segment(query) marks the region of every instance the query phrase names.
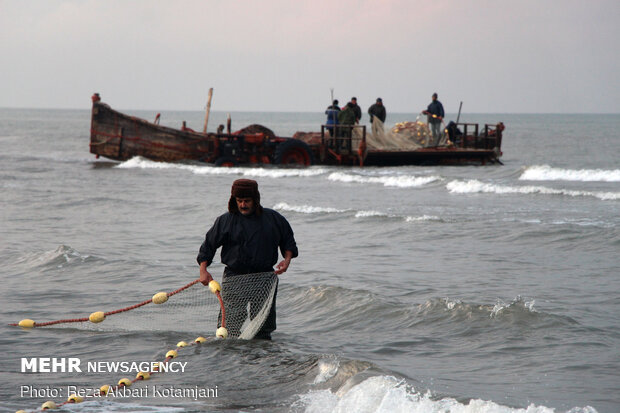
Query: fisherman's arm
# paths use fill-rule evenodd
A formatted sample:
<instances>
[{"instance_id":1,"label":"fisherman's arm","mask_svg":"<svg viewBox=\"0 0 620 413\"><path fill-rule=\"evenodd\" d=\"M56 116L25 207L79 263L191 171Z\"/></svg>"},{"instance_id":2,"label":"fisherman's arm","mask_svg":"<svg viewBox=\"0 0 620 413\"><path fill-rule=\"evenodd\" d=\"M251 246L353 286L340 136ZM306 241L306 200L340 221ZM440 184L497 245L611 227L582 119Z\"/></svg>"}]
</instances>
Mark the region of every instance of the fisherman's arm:
<instances>
[{"instance_id":1,"label":"fisherman's arm","mask_svg":"<svg viewBox=\"0 0 620 413\"><path fill-rule=\"evenodd\" d=\"M276 269L275 274L279 275L287 271L288 268L290 264L290 262L293 257L293 251L286 250L284 256L284 260L279 263L276 267Z\"/></svg>"},{"instance_id":2,"label":"fisherman's arm","mask_svg":"<svg viewBox=\"0 0 620 413\"><path fill-rule=\"evenodd\" d=\"M281 236L280 245L280 251L285 259L276 266L275 274L281 274L287 271L290 264L291 259L298 256L298 250L291 226L285 218L278 214L277 213L278 220L277 220Z\"/></svg>"},{"instance_id":3,"label":"fisherman's arm","mask_svg":"<svg viewBox=\"0 0 620 413\"><path fill-rule=\"evenodd\" d=\"M200 281L203 285L207 285L213 279L211 275L207 270L207 266L211 264L215 255L217 249L222 245L226 226L223 218L219 217L215 222L212 228L207 233L204 241L201 246L197 257L197 261L200 266Z\"/></svg>"},{"instance_id":4,"label":"fisherman's arm","mask_svg":"<svg viewBox=\"0 0 620 413\"><path fill-rule=\"evenodd\" d=\"M207 268L208 263L209 262L205 261L200 264L200 282L204 285L208 285L210 281L214 280L213 279L211 275L208 271Z\"/></svg>"}]
</instances>

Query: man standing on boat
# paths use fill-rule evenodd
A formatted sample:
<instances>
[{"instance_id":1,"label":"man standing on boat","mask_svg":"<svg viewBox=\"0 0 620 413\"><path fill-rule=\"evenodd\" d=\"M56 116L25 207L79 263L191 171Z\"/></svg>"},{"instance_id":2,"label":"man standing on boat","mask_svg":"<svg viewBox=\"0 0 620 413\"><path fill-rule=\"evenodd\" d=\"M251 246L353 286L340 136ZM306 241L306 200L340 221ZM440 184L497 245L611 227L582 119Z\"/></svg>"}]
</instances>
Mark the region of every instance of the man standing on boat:
<instances>
[{"instance_id":1,"label":"man standing on boat","mask_svg":"<svg viewBox=\"0 0 620 413\"><path fill-rule=\"evenodd\" d=\"M338 121L339 125L343 125L339 129L339 137L336 141L336 147L338 150L342 147L346 148L350 148L351 139L352 135L352 129L355 124L356 120L356 116L353 104L352 102L348 102L346 106L338 113Z\"/></svg>"},{"instance_id":2,"label":"man standing on boat","mask_svg":"<svg viewBox=\"0 0 620 413\"><path fill-rule=\"evenodd\" d=\"M328 124L327 129L332 137L336 136L335 135L334 126L338 124L338 114L341 110L338 104L338 100L333 100L332 105L328 106L325 112L327 116L326 125Z\"/></svg>"},{"instance_id":3,"label":"man standing on boat","mask_svg":"<svg viewBox=\"0 0 620 413\"><path fill-rule=\"evenodd\" d=\"M370 106L368 110L368 112L370 116L370 122L372 125L374 117L376 117L383 123L385 122L386 116L386 110L381 98L377 98L376 103Z\"/></svg>"},{"instance_id":4,"label":"man standing on boat","mask_svg":"<svg viewBox=\"0 0 620 413\"><path fill-rule=\"evenodd\" d=\"M356 97L352 97L350 102L354 111L355 115L355 123L358 124L359 124L360 121L362 116L362 112L360 107L357 103L357 101Z\"/></svg>"},{"instance_id":5,"label":"man standing on boat","mask_svg":"<svg viewBox=\"0 0 620 413\"><path fill-rule=\"evenodd\" d=\"M436 92L432 96L432 102L428 105L427 110L422 112L428 116L428 123L430 127L433 139L431 146L438 146L441 139L442 134L441 127L442 122L445 115L443 106L440 101L437 100L438 96Z\"/></svg>"},{"instance_id":6,"label":"man standing on boat","mask_svg":"<svg viewBox=\"0 0 620 413\"><path fill-rule=\"evenodd\" d=\"M217 249L221 246L221 262L226 265L223 276L223 280L243 274L249 274L273 271L278 259L278 248L285 259L276 265L275 274L279 275L287 271L292 258L298 257L298 251L291 226L283 216L275 211L261 206L257 182L249 179L238 179L233 183L228 204L228 212L218 217L207 233L200 249L197 259L200 269L200 282L206 286L213 279L207 268L212 262ZM276 298L274 294L272 306L266 321L254 338L271 340L271 334L276 328Z\"/></svg>"}]
</instances>

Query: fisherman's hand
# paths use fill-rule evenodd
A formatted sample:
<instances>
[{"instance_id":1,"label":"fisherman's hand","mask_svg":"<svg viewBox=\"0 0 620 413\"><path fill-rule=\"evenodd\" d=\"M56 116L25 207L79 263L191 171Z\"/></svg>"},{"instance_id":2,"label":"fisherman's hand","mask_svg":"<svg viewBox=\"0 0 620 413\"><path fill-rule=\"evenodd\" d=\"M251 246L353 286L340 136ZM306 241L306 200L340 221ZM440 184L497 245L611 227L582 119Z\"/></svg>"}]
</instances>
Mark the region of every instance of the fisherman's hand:
<instances>
[{"instance_id":1,"label":"fisherman's hand","mask_svg":"<svg viewBox=\"0 0 620 413\"><path fill-rule=\"evenodd\" d=\"M210 283L209 282L213 280L211 274L207 271L206 266L206 262L202 262L200 268L200 277L199 279L202 284L206 286Z\"/></svg>"},{"instance_id":2,"label":"fisherman's hand","mask_svg":"<svg viewBox=\"0 0 620 413\"><path fill-rule=\"evenodd\" d=\"M279 263L276 267L275 274L278 275L283 273L286 272L290 264L290 259L285 259Z\"/></svg>"}]
</instances>

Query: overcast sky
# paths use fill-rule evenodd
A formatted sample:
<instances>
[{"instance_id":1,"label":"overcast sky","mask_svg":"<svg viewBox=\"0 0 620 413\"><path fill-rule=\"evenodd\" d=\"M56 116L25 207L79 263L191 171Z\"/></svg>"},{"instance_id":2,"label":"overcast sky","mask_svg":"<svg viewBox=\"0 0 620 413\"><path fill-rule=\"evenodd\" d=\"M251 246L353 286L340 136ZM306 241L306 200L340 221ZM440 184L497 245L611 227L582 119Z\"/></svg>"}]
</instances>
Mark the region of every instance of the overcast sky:
<instances>
[{"instance_id":1,"label":"overcast sky","mask_svg":"<svg viewBox=\"0 0 620 413\"><path fill-rule=\"evenodd\" d=\"M89 108L92 92L99 92L105 102L118 109L203 110L209 87L214 87L213 111L323 111L330 101L330 87L342 104L355 95L364 110L380 96L390 112L420 112L430 101L431 94L436 91L448 112L456 112L461 100L465 112L502 113L620 113L620 0L588 0L468 0L442 1L394 0L184 0L167 1L145 0L0 0L0 107Z\"/></svg>"}]
</instances>

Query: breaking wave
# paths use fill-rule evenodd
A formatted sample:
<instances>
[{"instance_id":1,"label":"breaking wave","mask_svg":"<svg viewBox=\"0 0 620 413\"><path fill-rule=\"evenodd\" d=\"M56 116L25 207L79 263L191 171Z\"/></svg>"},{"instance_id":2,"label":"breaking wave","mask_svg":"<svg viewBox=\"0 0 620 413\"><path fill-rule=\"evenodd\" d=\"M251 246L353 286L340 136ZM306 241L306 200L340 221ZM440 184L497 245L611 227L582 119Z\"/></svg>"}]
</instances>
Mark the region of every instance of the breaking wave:
<instances>
[{"instance_id":1,"label":"breaking wave","mask_svg":"<svg viewBox=\"0 0 620 413\"><path fill-rule=\"evenodd\" d=\"M478 399L471 399L466 402L459 401L451 397L438 398L429 391L421 393L401 379L387 375L379 375L369 377L355 385L355 376L346 381L335 389L326 389L312 390L305 394L299 396L298 400L292 405L292 411L309 413L320 412L388 412L393 413L405 412L478 413L554 413L556 409L548 407L531 404L525 408L513 408L490 401ZM568 413L596 413L595 409L589 406L572 408Z\"/></svg>"},{"instance_id":2,"label":"breaking wave","mask_svg":"<svg viewBox=\"0 0 620 413\"><path fill-rule=\"evenodd\" d=\"M86 254L83 254L68 246L64 245L60 245L56 249L43 252L34 252L28 253L16 259L16 263L19 264L24 265L29 268L46 267L51 267L62 268L67 265L82 263L97 259Z\"/></svg>"},{"instance_id":3,"label":"breaking wave","mask_svg":"<svg viewBox=\"0 0 620 413\"><path fill-rule=\"evenodd\" d=\"M394 214L389 214L384 212L372 210L363 210L341 209L330 207L322 207L307 205L292 205L282 202L274 205L273 209L284 211L295 212L305 214L332 214L355 213L354 218L390 218L403 219L407 222L436 221L443 221L440 217L430 215L414 216L406 216Z\"/></svg>"},{"instance_id":4,"label":"breaking wave","mask_svg":"<svg viewBox=\"0 0 620 413\"><path fill-rule=\"evenodd\" d=\"M251 177L269 177L273 178L296 177L308 177L321 175L327 173L329 169L323 168L289 168L291 169L272 167L274 168L250 167L233 167L229 168L206 165L197 165L178 163L155 162L138 156L117 165L116 168L130 169L134 168L145 169L175 169L188 171L200 175L239 175Z\"/></svg>"},{"instance_id":5,"label":"breaking wave","mask_svg":"<svg viewBox=\"0 0 620 413\"><path fill-rule=\"evenodd\" d=\"M577 170L554 168L548 165L529 166L519 178L520 180L541 181L572 181L591 182L595 181L604 182L620 182L620 169L611 170L591 169L581 169Z\"/></svg>"},{"instance_id":6,"label":"breaking wave","mask_svg":"<svg viewBox=\"0 0 620 413\"><path fill-rule=\"evenodd\" d=\"M426 185L433 182L441 180L441 178L437 176L414 176L410 175L392 176L363 176L340 172L332 172L327 179L332 181L348 183L368 183L381 184L387 187L398 187L402 188L419 187Z\"/></svg>"},{"instance_id":7,"label":"breaking wave","mask_svg":"<svg viewBox=\"0 0 620 413\"><path fill-rule=\"evenodd\" d=\"M620 192L599 192L549 188L542 186L515 186L501 185L486 183L476 180L470 180L464 181L454 180L445 185L449 192L458 194L475 193L515 194L534 194L557 195L562 195L574 197L594 197L603 200L616 200L620 199Z\"/></svg>"},{"instance_id":8,"label":"breaking wave","mask_svg":"<svg viewBox=\"0 0 620 413\"><path fill-rule=\"evenodd\" d=\"M274 206L274 209L285 211L289 211L307 214L335 213L343 213L351 210L340 209L328 207L320 207L305 205L290 205L286 203L279 203Z\"/></svg>"}]
</instances>

